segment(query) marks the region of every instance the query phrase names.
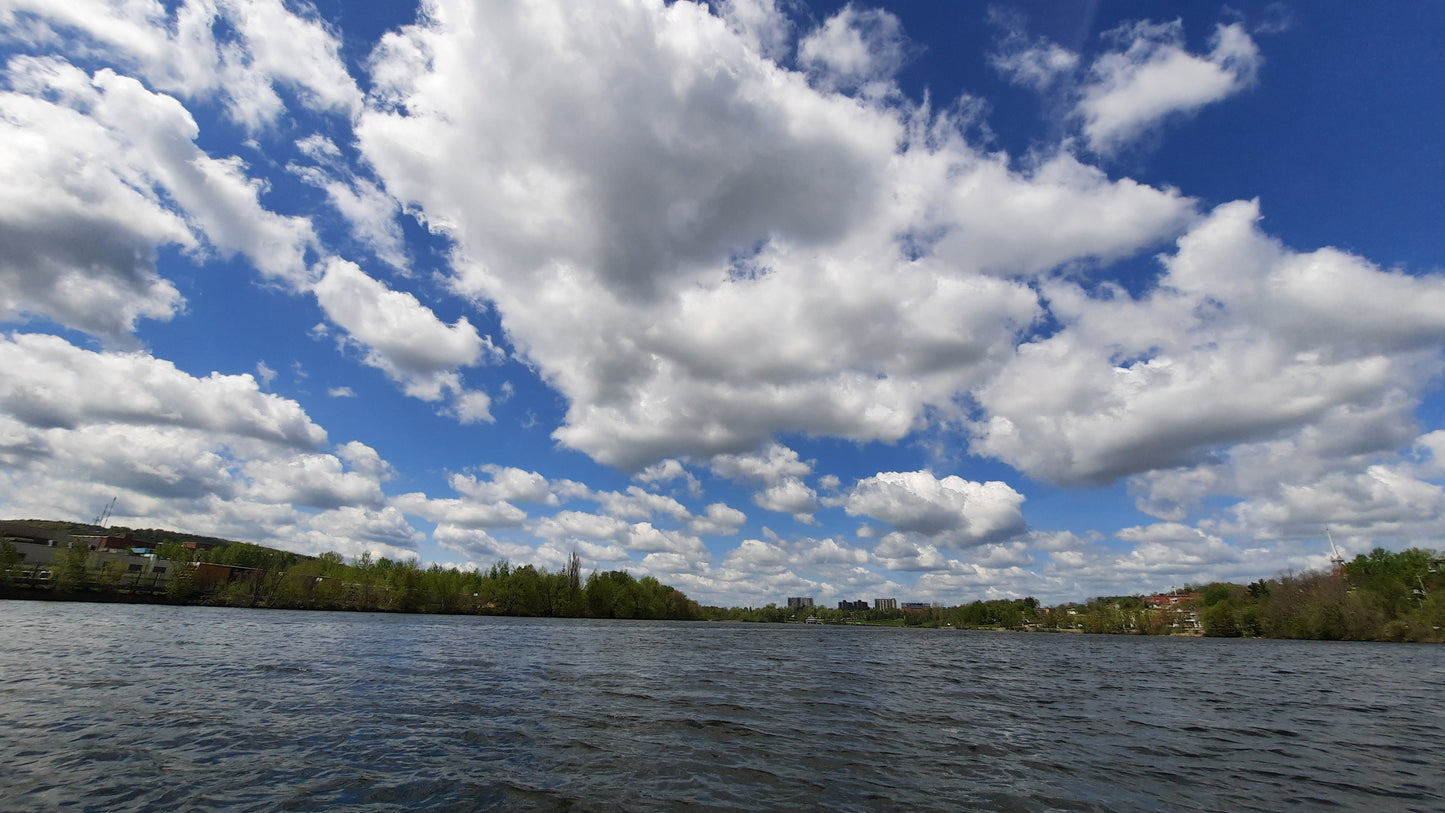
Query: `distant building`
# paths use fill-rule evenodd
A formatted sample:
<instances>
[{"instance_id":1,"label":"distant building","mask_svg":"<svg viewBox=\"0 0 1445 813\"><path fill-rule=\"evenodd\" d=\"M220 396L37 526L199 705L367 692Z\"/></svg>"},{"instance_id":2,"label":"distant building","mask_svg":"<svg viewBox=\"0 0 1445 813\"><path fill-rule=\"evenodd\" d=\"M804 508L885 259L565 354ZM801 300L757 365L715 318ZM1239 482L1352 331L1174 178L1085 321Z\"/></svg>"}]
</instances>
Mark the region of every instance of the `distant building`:
<instances>
[{"instance_id":1,"label":"distant building","mask_svg":"<svg viewBox=\"0 0 1445 813\"><path fill-rule=\"evenodd\" d=\"M121 535L74 535L70 538L76 542L84 544L91 550L109 550L124 551L132 547L134 541L128 533Z\"/></svg>"},{"instance_id":2,"label":"distant building","mask_svg":"<svg viewBox=\"0 0 1445 813\"><path fill-rule=\"evenodd\" d=\"M916 612L929 610L932 606L925 602L905 602L902 606L902 610Z\"/></svg>"},{"instance_id":3,"label":"distant building","mask_svg":"<svg viewBox=\"0 0 1445 813\"><path fill-rule=\"evenodd\" d=\"M875 598L873 601L873 608L876 610L896 610L898 606L896 598Z\"/></svg>"},{"instance_id":4,"label":"distant building","mask_svg":"<svg viewBox=\"0 0 1445 813\"><path fill-rule=\"evenodd\" d=\"M1151 610L1158 611L1165 615L1171 628L1194 630L1200 629L1199 615L1198 611L1201 594L1197 592L1175 592L1177 593L1151 595L1144 598L1147 607Z\"/></svg>"},{"instance_id":5,"label":"distant building","mask_svg":"<svg viewBox=\"0 0 1445 813\"><path fill-rule=\"evenodd\" d=\"M105 574L109 576L152 577L166 576L173 563L152 554L142 555L114 548L104 548L96 550L88 550L86 568L91 575ZM48 579L50 570L69 548L49 541L42 543L23 541L11 541L21 557L20 564L21 572L30 572L41 578ZM84 541L78 541L73 544L78 548L90 548Z\"/></svg>"},{"instance_id":6,"label":"distant building","mask_svg":"<svg viewBox=\"0 0 1445 813\"><path fill-rule=\"evenodd\" d=\"M1145 597L1145 601L1148 607L1153 608L1162 608L1175 607L1184 602L1200 598L1200 593L1178 593L1176 594L1160 594Z\"/></svg>"},{"instance_id":7,"label":"distant building","mask_svg":"<svg viewBox=\"0 0 1445 813\"><path fill-rule=\"evenodd\" d=\"M214 587L236 581L244 578L255 579L265 575L266 571L258 568L230 565L198 562L189 565L196 584L206 587ZM322 581L321 577L317 577L317 581Z\"/></svg>"},{"instance_id":8,"label":"distant building","mask_svg":"<svg viewBox=\"0 0 1445 813\"><path fill-rule=\"evenodd\" d=\"M788 607L791 609L801 609L814 607L814 599L811 597L789 597L787 600Z\"/></svg>"},{"instance_id":9,"label":"distant building","mask_svg":"<svg viewBox=\"0 0 1445 813\"><path fill-rule=\"evenodd\" d=\"M20 561L23 566L48 565L54 561L57 548L53 541L49 540L39 541L30 541L21 537L7 536L5 541L10 541L20 555Z\"/></svg>"},{"instance_id":10,"label":"distant building","mask_svg":"<svg viewBox=\"0 0 1445 813\"><path fill-rule=\"evenodd\" d=\"M863 600L851 601L844 600L838 602L838 609L845 611L860 611L869 609L869 605L867 601Z\"/></svg>"}]
</instances>

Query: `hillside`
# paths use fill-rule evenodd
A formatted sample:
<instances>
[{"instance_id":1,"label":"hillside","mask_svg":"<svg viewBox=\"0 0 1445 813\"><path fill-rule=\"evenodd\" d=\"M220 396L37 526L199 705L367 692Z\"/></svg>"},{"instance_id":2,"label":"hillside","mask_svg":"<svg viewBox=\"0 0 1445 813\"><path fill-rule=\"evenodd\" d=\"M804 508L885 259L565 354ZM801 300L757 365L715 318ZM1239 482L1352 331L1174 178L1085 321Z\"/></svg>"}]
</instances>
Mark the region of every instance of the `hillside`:
<instances>
[{"instance_id":1,"label":"hillside","mask_svg":"<svg viewBox=\"0 0 1445 813\"><path fill-rule=\"evenodd\" d=\"M23 536L48 538L63 542L74 536L87 535L128 535L136 541L137 546L154 548L166 543L188 544L193 543L200 548L213 548L220 549L240 543L234 540L155 528L136 529L118 525L102 527L94 524L53 520L20 519L16 520L0 520L0 536ZM285 553L276 549L266 548L281 553Z\"/></svg>"}]
</instances>

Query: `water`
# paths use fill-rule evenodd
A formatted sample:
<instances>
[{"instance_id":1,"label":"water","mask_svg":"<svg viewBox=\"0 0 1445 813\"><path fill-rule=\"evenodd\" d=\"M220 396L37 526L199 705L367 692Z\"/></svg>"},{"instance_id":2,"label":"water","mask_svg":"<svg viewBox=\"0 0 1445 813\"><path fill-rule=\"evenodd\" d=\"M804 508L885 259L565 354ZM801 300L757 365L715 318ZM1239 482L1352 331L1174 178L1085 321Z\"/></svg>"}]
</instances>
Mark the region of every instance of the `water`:
<instances>
[{"instance_id":1,"label":"water","mask_svg":"<svg viewBox=\"0 0 1445 813\"><path fill-rule=\"evenodd\" d=\"M0 810L157 810L692 809L1278 810L1286 807L1409 810L1445 809L1445 648L1432 646L1111 637L841 627L492 619L0 601Z\"/></svg>"}]
</instances>

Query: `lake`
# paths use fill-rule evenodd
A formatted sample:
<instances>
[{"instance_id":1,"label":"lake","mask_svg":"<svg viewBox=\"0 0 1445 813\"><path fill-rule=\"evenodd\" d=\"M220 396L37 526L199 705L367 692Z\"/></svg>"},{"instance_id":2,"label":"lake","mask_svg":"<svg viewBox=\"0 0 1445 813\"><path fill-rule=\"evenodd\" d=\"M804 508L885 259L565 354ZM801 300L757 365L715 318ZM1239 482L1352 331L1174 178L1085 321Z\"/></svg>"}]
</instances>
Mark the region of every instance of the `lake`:
<instances>
[{"instance_id":1,"label":"lake","mask_svg":"<svg viewBox=\"0 0 1445 813\"><path fill-rule=\"evenodd\" d=\"M1423 811L1445 809L1445 646L1126 637L824 626L512 619L3 601L0 614L0 802L4 810L469 810L831 809L836 810L1279 810L1285 807Z\"/></svg>"}]
</instances>

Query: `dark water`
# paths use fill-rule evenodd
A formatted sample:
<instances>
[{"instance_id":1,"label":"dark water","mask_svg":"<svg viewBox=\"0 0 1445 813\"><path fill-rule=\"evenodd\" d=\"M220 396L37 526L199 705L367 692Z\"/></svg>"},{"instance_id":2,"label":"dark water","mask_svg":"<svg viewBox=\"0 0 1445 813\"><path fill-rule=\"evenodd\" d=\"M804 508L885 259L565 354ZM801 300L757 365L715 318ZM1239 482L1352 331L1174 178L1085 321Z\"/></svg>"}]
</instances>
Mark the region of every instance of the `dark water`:
<instances>
[{"instance_id":1,"label":"dark water","mask_svg":"<svg viewBox=\"0 0 1445 813\"><path fill-rule=\"evenodd\" d=\"M1445 807L1445 648L1428 646L1163 639L804 626L594 622L340 614L0 601L0 809L118 810L717 809L1278 810L1282 809L1439 810Z\"/></svg>"}]
</instances>

